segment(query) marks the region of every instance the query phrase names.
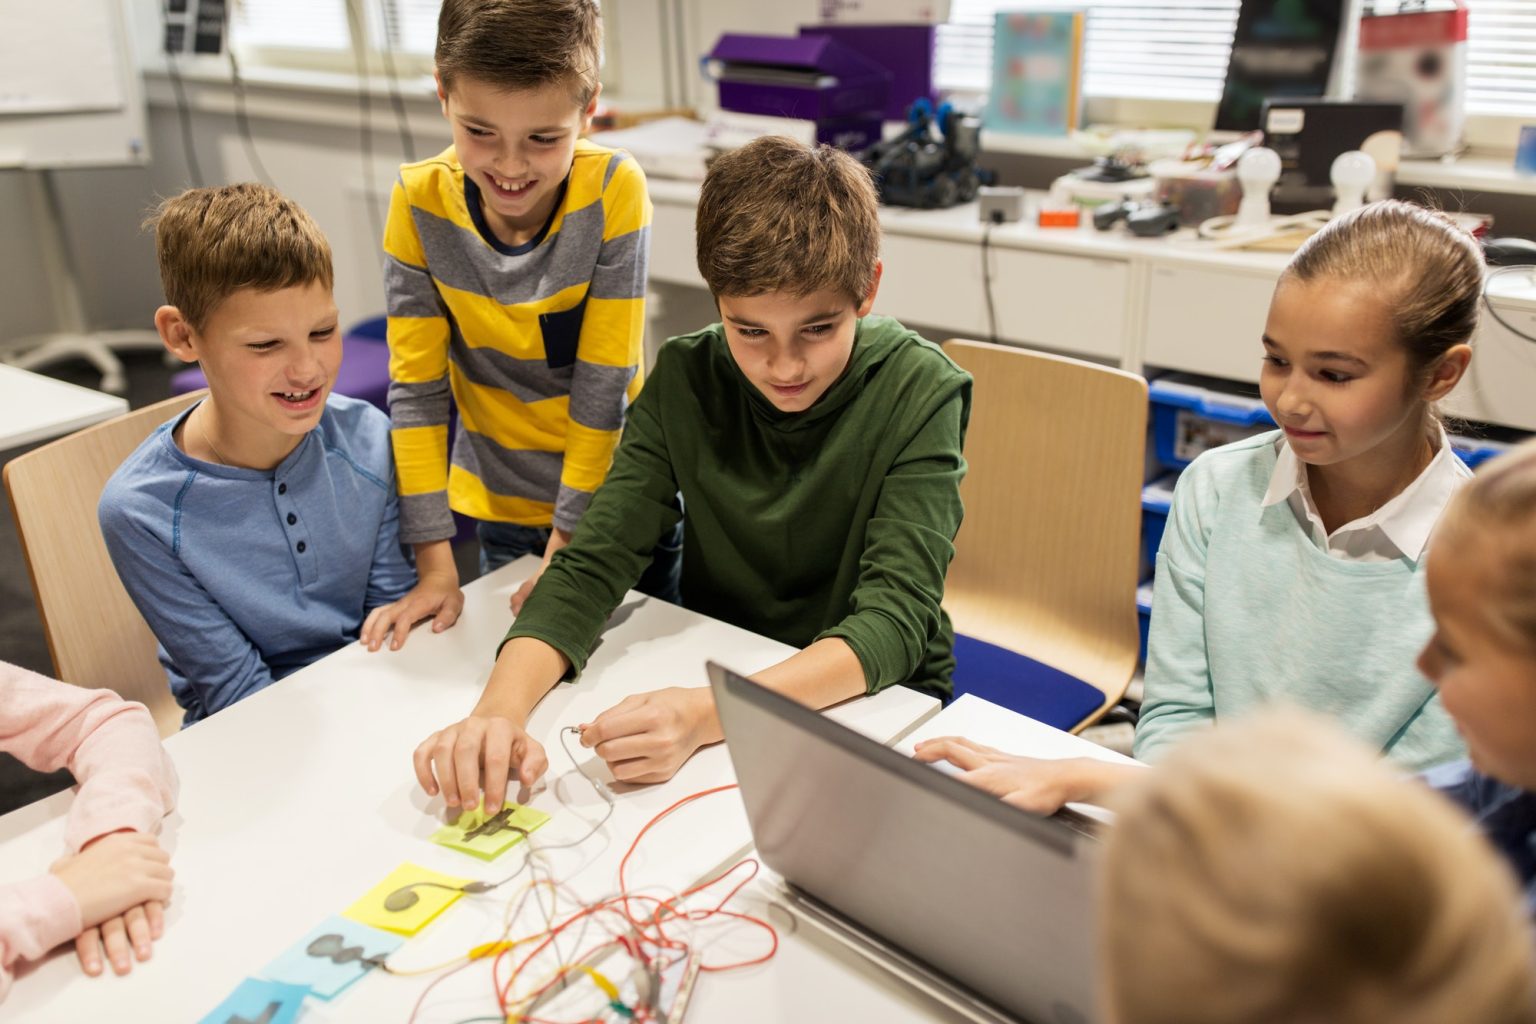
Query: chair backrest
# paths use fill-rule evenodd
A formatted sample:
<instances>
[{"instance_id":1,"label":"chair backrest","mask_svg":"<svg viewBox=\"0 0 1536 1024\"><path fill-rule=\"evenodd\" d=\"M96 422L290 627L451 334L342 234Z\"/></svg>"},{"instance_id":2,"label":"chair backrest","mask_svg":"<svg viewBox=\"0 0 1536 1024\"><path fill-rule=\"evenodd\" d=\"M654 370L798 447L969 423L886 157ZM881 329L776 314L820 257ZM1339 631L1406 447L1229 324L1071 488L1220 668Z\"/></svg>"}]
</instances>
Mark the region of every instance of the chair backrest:
<instances>
[{"instance_id":1,"label":"chair backrest","mask_svg":"<svg viewBox=\"0 0 1536 1024\"><path fill-rule=\"evenodd\" d=\"M86 687L111 689L127 699L141 701L151 710L164 736L176 731L182 719L157 656L155 638L123 587L110 560L97 520L97 506L107 480L124 460L154 429L207 394L202 390L153 404L63 438L7 462L3 473L58 679Z\"/></svg>"},{"instance_id":2,"label":"chair backrest","mask_svg":"<svg viewBox=\"0 0 1536 1024\"><path fill-rule=\"evenodd\" d=\"M964 451L969 469L960 489L965 511L946 585L945 605L959 632L1012 650L1085 681L1104 693L1104 704L1078 727L1089 724L1121 698L1134 672L1140 646L1135 596L1139 564L1140 493L1145 473L1147 384L1139 375L1072 359L1010 346L954 339L943 346L951 358L975 377L972 412Z\"/></svg>"}]
</instances>

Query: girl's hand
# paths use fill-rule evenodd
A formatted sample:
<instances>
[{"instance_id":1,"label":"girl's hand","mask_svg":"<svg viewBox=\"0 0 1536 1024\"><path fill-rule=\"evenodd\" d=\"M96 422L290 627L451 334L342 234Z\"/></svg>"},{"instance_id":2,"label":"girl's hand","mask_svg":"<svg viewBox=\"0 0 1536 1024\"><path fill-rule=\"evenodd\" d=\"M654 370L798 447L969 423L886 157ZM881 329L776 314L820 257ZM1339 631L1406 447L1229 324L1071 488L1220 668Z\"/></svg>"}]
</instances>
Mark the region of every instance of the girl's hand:
<instances>
[{"instance_id":1,"label":"girl's hand","mask_svg":"<svg viewBox=\"0 0 1536 1024\"><path fill-rule=\"evenodd\" d=\"M147 962L151 955L151 942L163 936L164 926L163 903L153 900L130 909L121 916L110 918L97 927L87 928L76 940L76 951L82 970L89 976L99 976L103 969L103 952L118 976L129 973L134 959Z\"/></svg>"},{"instance_id":2,"label":"girl's hand","mask_svg":"<svg viewBox=\"0 0 1536 1024\"><path fill-rule=\"evenodd\" d=\"M1009 754L957 736L947 736L919 742L914 751L915 758L928 763L945 761L961 769L960 780L997 796L1010 804L1035 814L1050 815L1068 803L1092 799L1125 781L1128 773L1140 770L1137 766L1121 765L1090 758L1040 759Z\"/></svg>"},{"instance_id":3,"label":"girl's hand","mask_svg":"<svg viewBox=\"0 0 1536 1024\"><path fill-rule=\"evenodd\" d=\"M163 902L169 900L174 873L169 864L169 857L153 837L134 832L119 832L105 835L91 842L78 853L62 858L49 869L71 890L80 906L83 926L91 927L151 900Z\"/></svg>"}]
</instances>

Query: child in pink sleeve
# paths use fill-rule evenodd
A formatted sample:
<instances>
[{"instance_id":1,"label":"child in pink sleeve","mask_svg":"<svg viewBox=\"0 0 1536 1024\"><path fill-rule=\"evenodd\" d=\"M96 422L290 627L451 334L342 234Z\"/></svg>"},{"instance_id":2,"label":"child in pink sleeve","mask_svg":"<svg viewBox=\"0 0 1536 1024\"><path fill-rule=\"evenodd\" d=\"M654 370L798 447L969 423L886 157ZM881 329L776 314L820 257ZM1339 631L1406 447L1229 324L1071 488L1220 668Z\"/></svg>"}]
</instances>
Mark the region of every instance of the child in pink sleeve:
<instances>
[{"instance_id":1,"label":"child in pink sleeve","mask_svg":"<svg viewBox=\"0 0 1536 1024\"><path fill-rule=\"evenodd\" d=\"M149 958L151 941L163 933L163 902L170 897L172 874L168 857L153 836L162 817L173 808L178 782L150 714L141 704L125 701L107 690L83 690L0 661L0 747L37 771L70 770L80 785L65 831L69 853L36 879L0 885L0 1001L10 988L14 961L35 959L73 937L83 970L93 976L102 972L103 949L117 975L131 969L130 950L141 961Z\"/></svg>"}]
</instances>

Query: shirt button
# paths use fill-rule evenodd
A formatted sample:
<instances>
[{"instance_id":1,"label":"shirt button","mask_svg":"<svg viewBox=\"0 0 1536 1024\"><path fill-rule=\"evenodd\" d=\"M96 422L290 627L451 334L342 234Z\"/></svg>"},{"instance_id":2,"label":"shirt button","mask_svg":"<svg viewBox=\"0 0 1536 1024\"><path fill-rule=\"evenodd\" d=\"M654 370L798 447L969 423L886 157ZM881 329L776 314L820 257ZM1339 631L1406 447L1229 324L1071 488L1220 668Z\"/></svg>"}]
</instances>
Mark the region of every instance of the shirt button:
<instances>
[{"instance_id":1,"label":"shirt button","mask_svg":"<svg viewBox=\"0 0 1536 1024\"><path fill-rule=\"evenodd\" d=\"M296 523L297 519L296 515L291 512L287 514L286 520L289 525L293 525Z\"/></svg>"},{"instance_id":2,"label":"shirt button","mask_svg":"<svg viewBox=\"0 0 1536 1024\"><path fill-rule=\"evenodd\" d=\"M287 490L287 486L286 483L280 483L277 488L279 495L285 494Z\"/></svg>"},{"instance_id":3,"label":"shirt button","mask_svg":"<svg viewBox=\"0 0 1536 1024\"><path fill-rule=\"evenodd\" d=\"M301 554L305 552L307 546L304 541L300 541L296 546L297 552Z\"/></svg>"}]
</instances>

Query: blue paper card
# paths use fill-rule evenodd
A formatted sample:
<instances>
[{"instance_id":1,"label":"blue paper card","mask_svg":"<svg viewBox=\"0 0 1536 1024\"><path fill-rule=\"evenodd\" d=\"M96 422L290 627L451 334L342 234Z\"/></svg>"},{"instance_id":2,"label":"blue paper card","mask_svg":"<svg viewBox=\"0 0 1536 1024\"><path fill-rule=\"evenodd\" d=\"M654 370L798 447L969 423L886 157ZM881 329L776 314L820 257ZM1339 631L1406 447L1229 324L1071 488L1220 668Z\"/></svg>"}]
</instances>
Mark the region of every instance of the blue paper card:
<instances>
[{"instance_id":1,"label":"blue paper card","mask_svg":"<svg viewBox=\"0 0 1536 1024\"><path fill-rule=\"evenodd\" d=\"M198 1024L294 1024L309 989L304 986L247 978L213 1011L202 1019Z\"/></svg>"},{"instance_id":2,"label":"blue paper card","mask_svg":"<svg viewBox=\"0 0 1536 1024\"><path fill-rule=\"evenodd\" d=\"M306 986L315 997L330 1000L360 978L403 944L405 938L338 916L333 915L260 972L263 977L277 981Z\"/></svg>"}]
</instances>

